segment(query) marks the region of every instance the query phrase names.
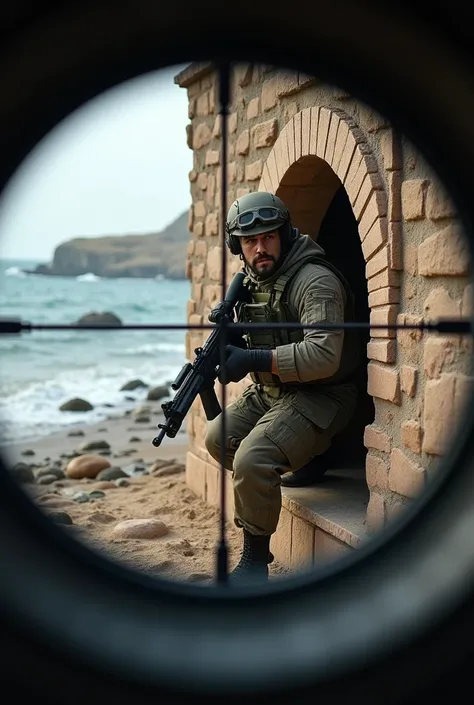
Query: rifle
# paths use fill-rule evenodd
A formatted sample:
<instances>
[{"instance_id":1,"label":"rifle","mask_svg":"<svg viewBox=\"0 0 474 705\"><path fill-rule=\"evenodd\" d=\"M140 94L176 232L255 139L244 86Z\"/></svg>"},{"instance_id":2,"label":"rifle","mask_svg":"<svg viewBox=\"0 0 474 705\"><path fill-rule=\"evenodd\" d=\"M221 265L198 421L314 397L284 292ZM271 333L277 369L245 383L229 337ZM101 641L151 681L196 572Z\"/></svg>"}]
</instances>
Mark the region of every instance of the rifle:
<instances>
[{"instance_id":1,"label":"rifle","mask_svg":"<svg viewBox=\"0 0 474 705\"><path fill-rule=\"evenodd\" d=\"M211 333L203 346L194 350L196 357L193 363L188 362L183 367L170 387L177 392L172 400L161 405L166 420L165 424L158 424L160 434L151 441L156 448L160 445L165 435L171 438L175 437L196 397L199 395L208 421L216 418L221 412L221 408L214 390L214 384L218 374L218 367L220 360L220 330L218 326ZM243 300L247 290L243 283L246 275L242 272L238 272L234 277L226 293L224 300L215 307L209 316L209 320L214 323L219 323L225 320L226 324L233 322L234 310L237 303Z\"/></svg>"}]
</instances>

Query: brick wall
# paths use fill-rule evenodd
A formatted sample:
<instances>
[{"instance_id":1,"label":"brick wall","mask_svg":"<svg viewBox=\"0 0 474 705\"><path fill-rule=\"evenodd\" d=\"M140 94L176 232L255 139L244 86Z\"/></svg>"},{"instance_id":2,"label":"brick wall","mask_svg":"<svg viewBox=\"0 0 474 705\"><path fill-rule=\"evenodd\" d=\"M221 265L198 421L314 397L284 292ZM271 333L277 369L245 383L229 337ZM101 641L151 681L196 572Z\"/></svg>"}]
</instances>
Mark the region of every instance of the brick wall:
<instances>
[{"instance_id":1,"label":"brick wall","mask_svg":"<svg viewBox=\"0 0 474 705\"><path fill-rule=\"evenodd\" d=\"M264 66L241 65L235 68L229 122L228 201L258 189L278 193L290 208L294 224L316 237L321 220L338 186L344 185L356 216L366 268L371 322L379 324L471 314L472 290L467 280L468 256L455 208L426 162L403 135L399 135L385 119L353 97L313 77ZM375 402L375 422L366 428L364 439L368 452L366 470L370 496L366 522L370 531L378 530L427 484L462 413L464 397L471 388L471 339L382 329L373 331L368 347L368 390ZM189 101L188 145L193 151L193 168L189 175L191 198L187 274L192 284L192 298L188 303L189 323L206 322L209 310L221 298L220 169L221 126L218 111L215 75L210 66L193 64L175 79L188 92ZM212 494L218 470L203 446L206 422L201 403L197 400L187 421L191 445L187 468L188 480L203 497ZM193 350L208 334L191 331L187 337L187 357L192 360ZM239 259L228 256L227 281L240 267ZM239 394L245 383L227 387L227 402Z\"/></svg>"}]
</instances>

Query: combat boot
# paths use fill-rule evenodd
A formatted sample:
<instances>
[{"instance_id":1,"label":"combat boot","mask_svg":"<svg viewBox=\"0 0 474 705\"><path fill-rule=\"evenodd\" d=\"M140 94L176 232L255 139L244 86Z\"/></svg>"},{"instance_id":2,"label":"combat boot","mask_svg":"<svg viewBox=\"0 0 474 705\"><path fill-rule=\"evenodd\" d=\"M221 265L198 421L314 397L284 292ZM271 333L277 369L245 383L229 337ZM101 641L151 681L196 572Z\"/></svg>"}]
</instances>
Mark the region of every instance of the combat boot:
<instances>
[{"instance_id":1,"label":"combat boot","mask_svg":"<svg viewBox=\"0 0 474 705\"><path fill-rule=\"evenodd\" d=\"M244 542L242 554L239 563L229 575L231 584L243 584L259 582L264 582L268 580L268 566L274 559L273 554L269 551L270 535L253 535L244 528L243 533Z\"/></svg>"},{"instance_id":2,"label":"combat boot","mask_svg":"<svg viewBox=\"0 0 474 705\"><path fill-rule=\"evenodd\" d=\"M327 458L324 456L317 456L297 471L285 473L281 477L281 485L284 487L291 487L295 488L312 486L321 482L329 466Z\"/></svg>"}]
</instances>

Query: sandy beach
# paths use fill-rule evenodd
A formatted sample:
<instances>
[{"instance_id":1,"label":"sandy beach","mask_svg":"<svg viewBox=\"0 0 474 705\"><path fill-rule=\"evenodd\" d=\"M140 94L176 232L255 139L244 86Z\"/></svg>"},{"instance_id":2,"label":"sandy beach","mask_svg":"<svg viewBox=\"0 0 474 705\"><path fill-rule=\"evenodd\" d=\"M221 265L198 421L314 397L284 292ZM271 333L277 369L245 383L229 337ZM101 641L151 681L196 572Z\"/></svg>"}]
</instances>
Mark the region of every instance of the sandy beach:
<instances>
[{"instance_id":1,"label":"sandy beach","mask_svg":"<svg viewBox=\"0 0 474 705\"><path fill-rule=\"evenodd\" d=\"M97 551L118 562L137 570L169 579L212 585L215 574L215 557L219 525L219 512L194 495L185 483L185 463L188 441L184 426L174 439L165 438L159 449L152 446L152 440L157 434L157 424L163 419L160 403L147 401L137 410L88 426L79 424L33 442L24 442L2 448L0 452L17 480L33 502L64 530ZM229 517L227 524L230 570L239 561L242 536ZM270 577L274 579L285 574L287 569L275 562L270 567ZM71 472L71 467L79 462L81 458L82 470ZM85 472L95 477L77 477Z\"/></svg>"}]
</instances>

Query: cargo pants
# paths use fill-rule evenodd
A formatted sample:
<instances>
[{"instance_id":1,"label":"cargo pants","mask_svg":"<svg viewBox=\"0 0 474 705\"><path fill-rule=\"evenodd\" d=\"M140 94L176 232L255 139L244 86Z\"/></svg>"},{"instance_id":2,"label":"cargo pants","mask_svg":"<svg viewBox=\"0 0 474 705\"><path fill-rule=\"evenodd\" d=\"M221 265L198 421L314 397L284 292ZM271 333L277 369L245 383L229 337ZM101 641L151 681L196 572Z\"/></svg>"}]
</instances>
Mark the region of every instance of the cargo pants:
<instances>
[{"instance_id":1,"label":"cargo pants","mask_svg":"<svg viewBox=\"0 0 474 705\"><path fill-rule=\"evenodd\" d=\"M253 384L245 389L242 395L233 403L226 407L226 419L225 423L226 441L225 453L227 469L233 472L234 499L235 509L234 521L238 527L247 529L251 534L270 535L276 531L281 509L281 475L289 471L296 471L316 456L322 454L330 447L331 439L347 425L355 412L357 400L357 389L352 383L310 392L299 390L283 391L276 396L267 392L262 386ZM221 462L221 415L209 422L205 442L207 450L214 459Z\"/></svg>"}]
</instances>

